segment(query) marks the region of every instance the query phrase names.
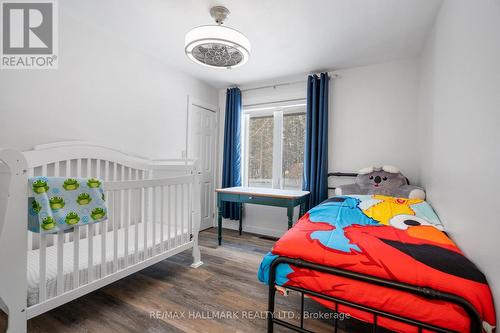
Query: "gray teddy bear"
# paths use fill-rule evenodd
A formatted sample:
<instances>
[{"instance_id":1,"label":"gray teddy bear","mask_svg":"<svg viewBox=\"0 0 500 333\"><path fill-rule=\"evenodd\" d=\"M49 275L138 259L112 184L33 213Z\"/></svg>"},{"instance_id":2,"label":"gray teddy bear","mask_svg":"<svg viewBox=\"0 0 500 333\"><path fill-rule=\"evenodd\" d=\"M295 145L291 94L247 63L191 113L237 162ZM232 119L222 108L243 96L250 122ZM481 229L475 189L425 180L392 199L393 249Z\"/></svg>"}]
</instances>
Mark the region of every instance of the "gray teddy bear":
<instances>
[{"instance_id":1,"label":"gray teddy bear","mask_svg":"<svg viewBox=\"0 0 500 333\"><path fill-rule=\"evenodd\" d=\"M426 195L422 188L408 184L407 178L401 173L399 169L393 166L385 166L381 167L368 167L359 171L354 184L338 186L335 190L335 195L345 195L356 194L360 195L367 194L375 194L414 199L420 199L424 200Z\"/></svg>"}]
</instances>

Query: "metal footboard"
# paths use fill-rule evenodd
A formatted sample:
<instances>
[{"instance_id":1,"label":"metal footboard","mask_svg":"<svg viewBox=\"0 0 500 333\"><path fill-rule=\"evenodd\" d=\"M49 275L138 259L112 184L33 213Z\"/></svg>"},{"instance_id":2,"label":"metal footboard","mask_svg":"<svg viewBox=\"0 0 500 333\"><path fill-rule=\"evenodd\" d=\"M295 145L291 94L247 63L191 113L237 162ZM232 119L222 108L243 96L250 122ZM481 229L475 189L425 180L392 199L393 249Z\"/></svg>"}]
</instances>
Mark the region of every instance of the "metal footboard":
<instances>
[{"instance_id":1,"label":"metal footboard","mask_svg":"<svg viewBox=\"0 0 500 333\"><path fill-rule=\"evenodd\" d=\"M441 300L455 304L463 308L467 314L470 320L470 333L482 333L482 328L481 319L477 310L465 299L456 295L445 293L432 289L383 279L371 276L322 265L302 260L285 257L278 257L272 263L270 267L268 305L268 318L267 316L268 333L274 332L274 324L280 325L297 332L308 333L313 332L305 329L303 320L304 314L304 294L309 295L336 303L334 311L338 314L338 305L340 304L364 311L373 315L373 332L377 332L378 324L378 319L382 317L386 318L414 326L420 333L424 329L429 331L443 333L457 333L454 331L433 325L406 317L390 313L350 301L345 300L313 291L291 286L286 286L286 288L301 293L301 309L300 326L299 326L274 317L275 303L276 270L279 264L289 264L298 267L319 271L337 276L351 279L406 292L416 295L431 299ZM338 331L338 321L336 317L333 324L335 333Z\"/></svg>"}]
</instances>

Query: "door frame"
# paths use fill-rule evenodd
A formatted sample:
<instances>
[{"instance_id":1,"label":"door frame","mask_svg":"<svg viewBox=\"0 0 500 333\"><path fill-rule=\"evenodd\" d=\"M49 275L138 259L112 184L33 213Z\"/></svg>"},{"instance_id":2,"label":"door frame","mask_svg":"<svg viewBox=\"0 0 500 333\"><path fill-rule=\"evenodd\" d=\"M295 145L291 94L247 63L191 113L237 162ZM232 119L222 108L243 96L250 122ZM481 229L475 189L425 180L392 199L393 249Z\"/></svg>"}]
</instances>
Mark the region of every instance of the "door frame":
<instances>
[{"instance_id":1,"label":"door frame","mask_svg":"<svg viewBox=\"0 0 500 333\"><path fill-rule=\"evenodd\" d=\"M194 106L201 108L214 113L215 115L215 123L214 152L216 157L219 156L219 114L219 108L215 105L204 101L188 94L187 99L187 106L186 127L185 150L185 159L189 158L189 137L190 121L192 110ZM213 180L214 190L217 185L216 180L217 182L218 177L217 176L219 164L217 157L214 161L213 172ZM216 199L215 193L212 202L213 211L213 215L211 219L212 223L212 227L215 226Z\"/></svg>"}]
</instances>

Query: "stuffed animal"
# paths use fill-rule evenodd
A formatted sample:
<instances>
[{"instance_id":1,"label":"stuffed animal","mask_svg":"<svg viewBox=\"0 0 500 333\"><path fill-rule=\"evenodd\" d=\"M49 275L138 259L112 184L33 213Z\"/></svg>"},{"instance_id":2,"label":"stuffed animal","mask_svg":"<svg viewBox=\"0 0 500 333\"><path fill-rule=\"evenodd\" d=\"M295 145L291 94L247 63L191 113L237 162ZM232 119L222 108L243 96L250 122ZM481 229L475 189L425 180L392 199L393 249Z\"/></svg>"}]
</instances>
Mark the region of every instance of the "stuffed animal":
<instances>
[{"instance_id":1,"label":"stuffed animal","mask_svg":"<svg viewBox=\"0 0 500 333\"><path fill-rule=\"evenodd\" d=\"M354 184L338 186L335 190L335 195L345 195L356 194L360 195L367 194L374 194L390 196L413 199L425 199L425 194L424 190L416 186L409 185L406 176L405 178L399 169L393 166L384 166L382 167L368 167L359 171Z\"/></svg>"}]
</instances>

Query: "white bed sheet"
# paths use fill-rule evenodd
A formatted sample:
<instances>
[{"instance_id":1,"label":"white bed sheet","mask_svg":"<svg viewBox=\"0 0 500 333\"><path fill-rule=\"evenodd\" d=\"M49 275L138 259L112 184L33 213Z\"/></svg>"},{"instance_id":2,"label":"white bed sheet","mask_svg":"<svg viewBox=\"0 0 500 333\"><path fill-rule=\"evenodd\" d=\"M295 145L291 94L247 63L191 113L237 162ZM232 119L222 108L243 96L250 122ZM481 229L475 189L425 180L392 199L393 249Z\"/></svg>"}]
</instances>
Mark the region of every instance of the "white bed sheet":
<instances>
[{"instance_id":1,"label":"white bed sheet","mask_svg":"<svg viewBox=\"0 0 500 333\"><path fill-rule=\"evenodd\" d=\"M27 276L28 290L28 306L38 303L39 295L39 249L28 251L28 272ZM57 278L57 242L54 238L54 245L46 247L46 282L47 299L56 296ZM73 289L73 256L74 245L72 241L64 243L63 269L64 291ZM79 240L79 277L80 285L87 283L88 280L87 269L89 263L88 242L88 238L84 238ZM93 236L93 252L94 280L99 279L101 275L101 234ZM114 231L108 231L106 238L106 270L107 274L113 271L114 253ZM117 229L117 242L118 246L117 257L118 269L124 268L125 262L125 228ZM128 261L129 265L134 264L135 254L135 225L129 226L128 250ZM144 259L144 223L138 223L138 250L139 260ZM153 248L153 223L147 223L147 247L148 255L151 256ZM187 222L185 222L183 229L180 224L177 225L177 244L179 245L184 242L181 238L184 230L185 238L189 241ZM170 237L168 237L168 228L164 224L164 243L166 249L167 245L166 243L170 238L171 246L174 246L176 231L174 226L171 226ZM155 254L160 252L159 246L161 239L160 224L156 222L156 227ZM94 227L97 231L99 227L97 224Z\"/></svg>"}]
</instances>

